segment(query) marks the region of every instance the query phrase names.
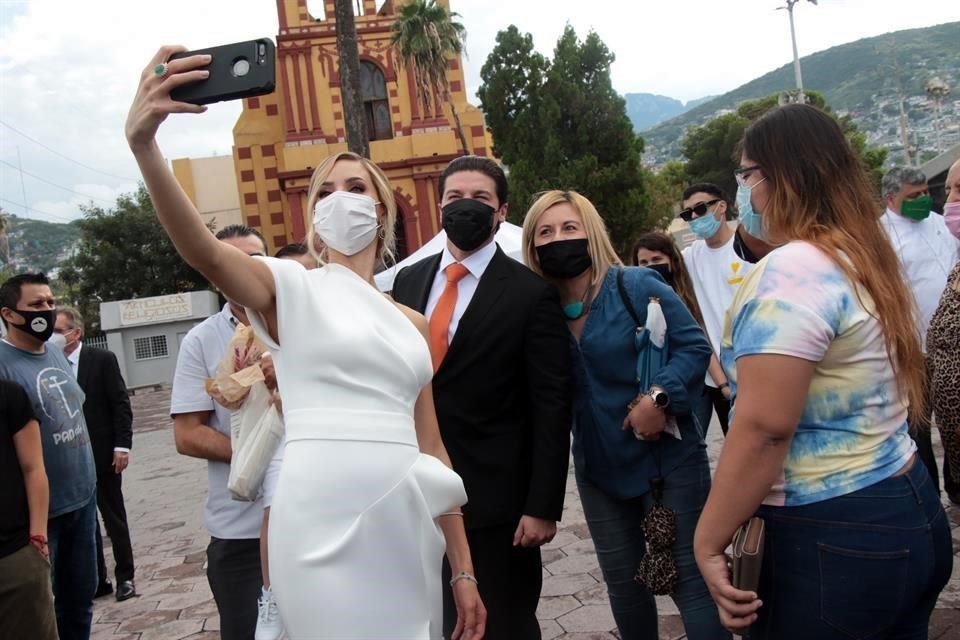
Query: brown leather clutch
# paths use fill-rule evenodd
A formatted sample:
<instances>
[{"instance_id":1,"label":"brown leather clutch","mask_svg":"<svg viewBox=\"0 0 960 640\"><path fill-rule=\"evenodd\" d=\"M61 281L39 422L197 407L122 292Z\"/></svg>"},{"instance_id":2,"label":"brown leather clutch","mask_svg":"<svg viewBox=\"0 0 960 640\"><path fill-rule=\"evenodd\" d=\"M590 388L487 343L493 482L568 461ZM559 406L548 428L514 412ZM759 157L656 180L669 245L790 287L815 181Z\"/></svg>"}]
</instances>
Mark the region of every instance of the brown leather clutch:
<instances>
[{"instance_id":1,"label":"brown leather clutch","mask_svg":"<svg viewBox=\"0 0 960 640\"><path fill-rule=\"evenodd\" d=\"M764 521L759 517L752 517L738 528L733 537L731 557L732 583L734 587L740 590L757 592L759 584L765 540Z\"/></svg>"}]
</instances>

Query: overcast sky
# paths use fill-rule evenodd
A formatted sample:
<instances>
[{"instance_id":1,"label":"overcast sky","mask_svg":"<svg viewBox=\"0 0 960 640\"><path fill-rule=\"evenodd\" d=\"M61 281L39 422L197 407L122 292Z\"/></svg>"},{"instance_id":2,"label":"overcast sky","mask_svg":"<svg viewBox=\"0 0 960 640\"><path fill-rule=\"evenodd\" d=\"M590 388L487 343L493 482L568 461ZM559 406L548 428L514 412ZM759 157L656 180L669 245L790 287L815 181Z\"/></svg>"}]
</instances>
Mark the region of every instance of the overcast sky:
<instances>
[{"instance_id":1,"label":"overcast sky","mask_svg":"<svg viewBox=\"0 0 960 640\"><path fill-rule=\"evenodd\" d=\"M122 135L123 122L142 68L161 44L177 42L195 48L277 34L278 26L275 0L0 0L0 207L15 214L55 221L67 221L81 216L78 206L91 201L108 207L119 193L135 188L138 173ZM472 94L479 84L479 70L494 44L496 32L512 23L533 35L537 48L549 55L567 21L583 36L593 28L618 58L613 67L613 83L619 92L650 92L686 100L726 92L791 60L787 12L775 10L785 0L681 0L629 2L620 0L450 0L468 31L467 85ZM818 7L802 1L795 10L800 52L802 56L863 37L960 19L960 2L945 0L820 0ZM161 147L168 158L230 154L239 103L216 104L203 116L173 116L160 131ZM322 8L322 0L307 1Z\"/></svg>"}]
</instances>

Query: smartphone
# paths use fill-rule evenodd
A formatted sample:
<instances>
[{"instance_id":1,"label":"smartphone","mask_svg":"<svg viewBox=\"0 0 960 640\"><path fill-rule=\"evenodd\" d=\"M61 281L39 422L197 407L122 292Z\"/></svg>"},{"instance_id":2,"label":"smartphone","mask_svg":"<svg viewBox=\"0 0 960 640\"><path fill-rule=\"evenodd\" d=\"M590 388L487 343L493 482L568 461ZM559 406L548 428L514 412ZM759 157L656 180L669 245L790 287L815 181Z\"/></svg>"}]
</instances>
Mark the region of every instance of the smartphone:
<instances>
[{"instance_id":1,"label":"smartphone","mask_svg":"<svg viewBox=\"0 0 960 640\"><path fill-rule=\"evenodd\" d=\"M275 62L275 45L268 37L259 39L174 54L170 60L203 54L211 55L211 62L201 69L209 70L210 75L204 80L183 85L174 89L170 95L173 100L199 105L269 94L275 90L276 67Z\"/></svg>"}]
</instances>

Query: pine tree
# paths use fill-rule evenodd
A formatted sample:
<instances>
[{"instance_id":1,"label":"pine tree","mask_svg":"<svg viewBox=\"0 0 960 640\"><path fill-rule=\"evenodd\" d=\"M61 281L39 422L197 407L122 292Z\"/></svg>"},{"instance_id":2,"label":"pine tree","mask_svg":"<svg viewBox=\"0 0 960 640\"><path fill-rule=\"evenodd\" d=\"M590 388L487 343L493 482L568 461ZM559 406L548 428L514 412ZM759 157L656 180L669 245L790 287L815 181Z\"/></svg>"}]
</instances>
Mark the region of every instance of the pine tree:
<instances>
[{"instance_id":1,"label":"pine tree","mask_svg":"<svg viewBox=\"0 0 960 640\"><path fill-rule=\"evenodd\" d=\"M552 60L547 60L533 50L532 38L512 26L498 34L496 44L481 72L483 84L478 94L495 142L495 152L509 169L513 220L521 219L537 193L549 189L574 189L590 199L604 218L614 245L621 252L627 249L635 235L653 225L647 218L648 201L640 158L644 143L634 132L626 113L624 99L613 89L609 69L615 58L596 33L590 32L582 42L569 24L558 41Z\"/></svg>"}]
</instances>

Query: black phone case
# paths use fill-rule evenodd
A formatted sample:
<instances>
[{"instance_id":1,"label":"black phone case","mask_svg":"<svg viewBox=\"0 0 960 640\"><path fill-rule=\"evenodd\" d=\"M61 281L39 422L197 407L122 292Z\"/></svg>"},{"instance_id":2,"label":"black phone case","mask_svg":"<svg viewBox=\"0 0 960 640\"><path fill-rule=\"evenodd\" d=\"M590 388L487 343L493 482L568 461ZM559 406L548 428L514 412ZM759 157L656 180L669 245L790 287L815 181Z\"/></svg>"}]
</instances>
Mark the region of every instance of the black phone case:
<instances>
[{"instance_id":1,"label":"black phone case","mask_svg":"<svg viewBox=\"0 0 960 640\"><path fill-rule=\"evenodd\" d=\"M269 38L260 39L174 54L170 60L201 54L208 54L212 56L210 64L200 68L209 70L210 74L206 80L192 83L175 88L170 95L173 100L200 105L269 94L275 90L276 67L275 62L275 46ZM246 59L250 64L249 73L240 77L234 73L234 64L241 59ZM260 44L265 45L265 53L261 57L258 51Z\"/></svg>"}]
</instances>

